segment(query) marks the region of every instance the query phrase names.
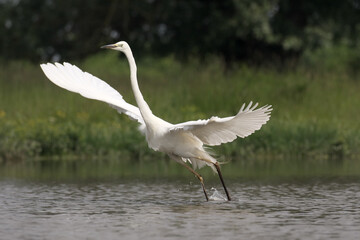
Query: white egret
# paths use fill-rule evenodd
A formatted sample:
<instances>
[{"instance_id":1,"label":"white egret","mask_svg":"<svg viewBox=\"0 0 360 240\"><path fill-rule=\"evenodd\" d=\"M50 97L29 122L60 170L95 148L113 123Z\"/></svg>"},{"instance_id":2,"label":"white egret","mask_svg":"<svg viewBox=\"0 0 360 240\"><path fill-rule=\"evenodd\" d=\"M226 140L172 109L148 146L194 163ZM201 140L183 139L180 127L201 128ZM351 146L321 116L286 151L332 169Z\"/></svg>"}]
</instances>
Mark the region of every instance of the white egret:
<instances>
[{"instance_id":1,"label":"white egret","mask_svg":"<svg viewBox=\"0 0 360 240\"><path fill-rule=\"evenodd\" d=\"M220 170L219 163L206 149L204 145L213 146L233 141L238 137L244 138L260 128L264 124L269 120L272 108L270 104L257 109L257 104L252 105L251 101L247 107L244 103L238 113L234 116L222 118L215 117L205 120L190 121L177 124L172 124L154 115L144 99L139 87L137 79L137 67L131 50L128 44L124 40L114 44L106 45L101 48L111 49L123 52L126 56L130 67L130 72L131 84L138 108L126 102L118 92L106 83L98 78L86 72L84 72L77 67L68 63L61 64L56 62L55 64L49 63L40 65L46 76L55 84L70 91L78 93L87 98L106 102L120 113L124 113L134 120L137 120L140 125L139 129L145 134L148 145L151 149L165 153L172 159L184 166L198 178L200 182L207 201L209 199L204 184L203 178L195 170L204 166L209 166L218 174L226 194L228 201L232 200L226 187ZM186 164L191 163L193 168Z\"/></svg>"}]
</instances>

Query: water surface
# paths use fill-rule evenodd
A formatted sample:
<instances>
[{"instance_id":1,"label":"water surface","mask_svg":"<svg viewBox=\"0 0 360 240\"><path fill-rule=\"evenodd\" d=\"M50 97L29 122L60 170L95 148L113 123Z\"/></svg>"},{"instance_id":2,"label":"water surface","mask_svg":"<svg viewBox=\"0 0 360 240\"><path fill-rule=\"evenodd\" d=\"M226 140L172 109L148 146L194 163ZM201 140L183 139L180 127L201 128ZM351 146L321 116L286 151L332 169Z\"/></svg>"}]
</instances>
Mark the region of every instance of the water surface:
<instances>
[{"instance_id":1,"label":"water surface","mask_svg":"<svg viewBox=\"0 0 360 240\"><path fill-rule=\"evenodd\" d=\"M129 177L109 178L41 178L17 177L13 176L0 177L0 239L357 239L360 235L360 183L356 177L329 177L267 179L225 178L230 192L233 198L231 202L224 201L225 195L217 178L213 178L205 182L212 200L206 203L199 183L190 175L176 179L165 177L133 178Z\"/></svg>"}]
</instances>

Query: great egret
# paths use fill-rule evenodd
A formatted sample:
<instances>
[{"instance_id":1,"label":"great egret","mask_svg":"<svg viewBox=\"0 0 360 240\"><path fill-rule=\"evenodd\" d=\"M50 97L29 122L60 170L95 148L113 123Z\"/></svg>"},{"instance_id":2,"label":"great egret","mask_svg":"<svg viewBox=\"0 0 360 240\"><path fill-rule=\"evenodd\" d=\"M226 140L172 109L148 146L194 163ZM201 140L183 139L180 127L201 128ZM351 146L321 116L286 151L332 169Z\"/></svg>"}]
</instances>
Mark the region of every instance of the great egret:
<instances>
[{"instance_id":1,"label":"great egret","mask_svg":"<svg viewBox=\"0 0 360 240\"><path fill-rule=\"evenodd\" d=\"M143 97L138 85L136 63L129 45L123 41L113 44L102 46L102 48L111 49L123 52L126 56L129 63L131 83L133 91L138 107L132 105L126 102L118 92L106 83L98 78L86 72L84 72L77 67L68 63L49 63L40 65L46 76L55 84L70 91L78 93L87 98L98 100L108 103L112 107L116 109L119 113L124 113L133 119L138 121L140 125L139 129L145 134L148 145L151 149L165 153L172 159L184 166L198 178L200 182L207 201L209 200L204 184L203 178L195 170L206 165L211 167L213 171L218 173L220 179L228 200L232 200L226 187L220 170L219 163L204 147L204 145L213 146L233 141L238 137L244 138L260 128L264 124L269 120L272 107L268 105L255 109L258 104L252 105L252 101L246 106L244 103L238 113L234 116L222 118L215 117L205 120L190 121L177 124L172 124L154 115ZM192 169L187 163L192 163Z\"/></svg>"}]
</instances>

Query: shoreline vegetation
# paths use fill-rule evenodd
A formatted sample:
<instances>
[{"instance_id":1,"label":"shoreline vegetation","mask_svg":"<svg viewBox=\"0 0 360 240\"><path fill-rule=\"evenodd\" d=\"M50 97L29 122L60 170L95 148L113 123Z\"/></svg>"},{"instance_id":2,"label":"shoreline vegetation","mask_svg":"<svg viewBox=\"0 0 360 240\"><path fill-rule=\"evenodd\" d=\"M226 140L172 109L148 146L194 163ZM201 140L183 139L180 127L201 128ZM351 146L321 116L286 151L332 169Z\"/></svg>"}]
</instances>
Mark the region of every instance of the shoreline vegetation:
<instances>
[{"instance_id":1,"label":"shoreline vegetation","mask_svg":"<svg viewBox=\"0 0 360 240\"><path fill-rule=\"evenodd\" d=\"M215 115L221 117L236 114L243 103L258 102L260 107L266 104L274 105L272 115L267 124L250 136L219 147L213 148L220 161L236 161L240 159L309 159L328 160L359 159L360 153L360 107L360 77L355 54L351 50L338 47L330 51L319 51L301 59L296 65L289 63L285 68L258 67L239 64L226 69L222 60L216 57L206 59L204 63L197 60L181 63L172 57L160 58L143 58L138 63L139 84L146 100L155 114L173 123L198 119L205 119ZM144 161L151 159L166 159L165 155L153 152L147 146L145 139L137 130L137 124L103 103L83 98L77 94L68 92L56 86L46 79L38 65L22 61L14 61L0 65L0 162L13 162L21 160L52 158L89 159L106 158L133 159ZM119 91L128 102L135 104L130 84L128 64L125 58L111 52L96 54L80 62L72 62L84 70L102 79Z\"/></svg>"}]
</instances>

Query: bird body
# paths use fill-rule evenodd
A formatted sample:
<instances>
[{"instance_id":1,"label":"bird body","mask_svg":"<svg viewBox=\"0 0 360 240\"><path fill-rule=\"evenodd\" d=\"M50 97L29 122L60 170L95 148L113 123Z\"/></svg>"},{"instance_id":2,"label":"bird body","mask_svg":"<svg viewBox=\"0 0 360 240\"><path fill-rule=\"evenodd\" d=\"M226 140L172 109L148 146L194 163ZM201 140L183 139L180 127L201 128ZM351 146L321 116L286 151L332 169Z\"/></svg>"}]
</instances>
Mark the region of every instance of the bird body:
<instances>
[{"instance_id":1,"label":"bird body","mask_svg":"<svg viewBox=\"0 0 360 240\"><path fill-rule=\"evenodd\" d=\"M136 120L140 125L139 130L145 134L148 145L151 149L168 154L170 158L181 164L194 174L200 180L206 199L208 198L202 177L194 170L205 166L210 166L214 171L218 173L228 199L231 200L230 196L223 180L218 161L206 150L204 145L213 146L233 141L238 137L244 138L260 128L264 124L269 120L272 107L269 105L256 109L258 104L252 105L252 101L246 106L244 103L238 113L234 116L222 118L215 117L205 120L190 121L177 124L172 124L154 115L144 99L139 87L137 79L137 67L131 50L128 44L124 40L115 44L107 45L101 47L123 52L126 56L129 63L131 84L137 105L137 107L126 102L118 92L105 82L71 64L49 63L40 65L43 71L50 81L63 88L73 92L76 92L87 98L106 102L120 113L124 113L132 119ZM193 167L192 169L185 163L191 163Z\"/></svg>"}]
</instances>

